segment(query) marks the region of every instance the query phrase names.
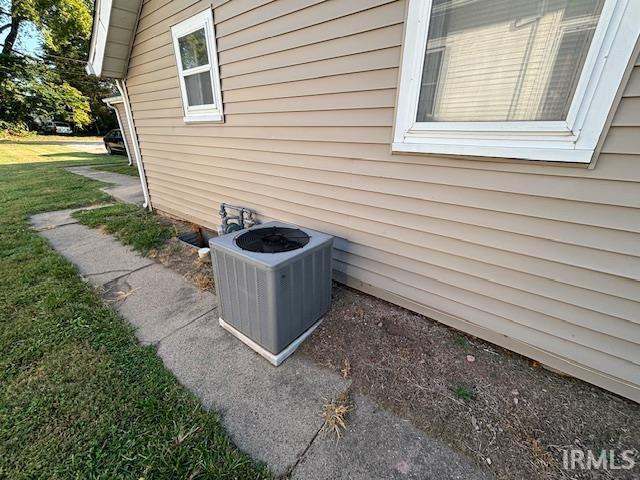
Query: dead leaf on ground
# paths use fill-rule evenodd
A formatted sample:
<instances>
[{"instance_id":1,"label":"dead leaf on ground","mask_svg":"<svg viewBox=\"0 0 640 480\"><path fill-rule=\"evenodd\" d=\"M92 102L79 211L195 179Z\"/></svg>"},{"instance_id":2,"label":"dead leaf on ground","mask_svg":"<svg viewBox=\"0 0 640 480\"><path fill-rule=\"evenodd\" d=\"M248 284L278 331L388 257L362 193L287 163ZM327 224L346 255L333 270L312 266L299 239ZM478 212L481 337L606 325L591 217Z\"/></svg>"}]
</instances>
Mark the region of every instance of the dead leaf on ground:
<instances>
[{"instance_id":1,"label":"dead leaf on ground","mask_svg":"<svg viewBox=\"0 0 640 480\"><path fill-rule=\"evenodd\" d=\"M208 290L213 286L213 282L211 278L205 274L199 273L194 276L192 280L195 286L202 290Z\"/></svg>"},{"instance_id":2,"label":"dead leaf on ground","mask_svg":"<svg viewBox=\"0 0 640 480\"><path fill-rule=\"evenodd\" d=\"M351 366L350 362L348 358L344 358L343 362L343 366L340 370L342 377L346 379L351 373Z\"/></svg>"},{"instance_id":3,"label":"dead leaf on ground","mask_svg":"<svg viewBox=\"0 0 640 480\"><path fill-rule=\"evenodd\" d=\"M123 301L136 291L140 289L140 287L135 287L137 288L132 289L127 292L121 291L116 292L116 300L119 301Z\"/></svg>"}]
</instances>

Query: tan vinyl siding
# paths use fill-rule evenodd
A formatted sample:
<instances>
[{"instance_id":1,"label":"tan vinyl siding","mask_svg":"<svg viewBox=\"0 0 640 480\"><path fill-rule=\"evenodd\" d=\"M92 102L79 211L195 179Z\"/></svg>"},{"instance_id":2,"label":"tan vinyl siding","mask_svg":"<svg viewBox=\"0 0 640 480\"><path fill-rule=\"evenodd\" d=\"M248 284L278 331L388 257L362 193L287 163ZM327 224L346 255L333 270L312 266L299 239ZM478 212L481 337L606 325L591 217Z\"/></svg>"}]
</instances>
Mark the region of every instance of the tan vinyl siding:
<instances>
[{"instance_id":1,"label":"tan vinyl siding","mask_svg":"<svg viewBox=\"0 0 640 480\"><path fill-rule=\"evenodd\" d=\"M129 125L123 101L112 105L117 109L118 113L118 118L119 124L121 131L126 143L127 153L130 161L133 162L134 161L133 154L134 150L133 141L130 132Z\"/></svg>"},{"instance_id":2,"label":"tan vinyl siding","mask_svg":"<svg viewBox=\"0 0 640 480\"><path fill-rule=\"evenodd\" d=\"M390 149L405 5L402 1L374 0L283 1L237 0L213 2L226 123L185 125L169 27L206 8L211 2L151 0L144 2L126 81L154 208L212 228L218 223L218 203L225 201L257 209L263 220L278 218L336 235L335 277L349 284L536 359L564 371L639 401L640 397L640 65L633 70L594 169L521 162L391 154Z\"/></svg>"}]
</instances>

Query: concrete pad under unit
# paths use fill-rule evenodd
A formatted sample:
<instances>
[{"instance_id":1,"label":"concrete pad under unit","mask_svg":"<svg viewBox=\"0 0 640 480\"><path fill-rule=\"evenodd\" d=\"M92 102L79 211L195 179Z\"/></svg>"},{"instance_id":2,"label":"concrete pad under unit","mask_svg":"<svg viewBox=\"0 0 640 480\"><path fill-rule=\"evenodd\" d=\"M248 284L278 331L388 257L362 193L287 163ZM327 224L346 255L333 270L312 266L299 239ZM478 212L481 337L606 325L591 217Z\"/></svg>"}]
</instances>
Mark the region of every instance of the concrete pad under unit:
<instances>
[{"instance_id":1,"label":"concrete pad under unit","mask_svg":"<svg viewBox=\"0 0 640 480\"><path fill-rule=\"evenodd\" d=\"M279 476L293 467L314 439L323 422L321 412L324 401L332 398L348 387L348 383L339 376L306 362L295 354L278 367L274 367L219 326L217 316L211 313L171 335L160 342L158 352L165 364L183 384L198 396L206 407L212 408L222 413L224 425L236 445L255 459L264 462Z\"/></svg>"}]
</instances>

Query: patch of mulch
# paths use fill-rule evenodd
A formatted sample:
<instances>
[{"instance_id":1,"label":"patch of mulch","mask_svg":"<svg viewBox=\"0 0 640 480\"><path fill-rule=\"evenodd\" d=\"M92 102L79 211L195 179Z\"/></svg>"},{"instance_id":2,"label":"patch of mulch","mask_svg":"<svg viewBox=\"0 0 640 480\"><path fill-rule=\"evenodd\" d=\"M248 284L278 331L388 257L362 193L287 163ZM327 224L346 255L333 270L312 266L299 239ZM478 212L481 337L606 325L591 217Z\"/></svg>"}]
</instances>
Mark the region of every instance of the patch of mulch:
<instances>
[{"instance_id":1,"label":"patch of mulch","mask_svg":"<svg viewBox=\"0 0 640 480\"><path fill-rule=\"evenodd\" d=\"M573 378L551 372L529 359L455 330L423 316L337 283L333 290L332 308L312 337L301 345L300 352L306 357L351 379L353 390L369 396L426 432L467 455L501 479L637 479L640 475L640 405ZM632 470L562 470L562 450L567 448L600 451L614 449L619 456L623 450L635 450L637 466Z\"/></svg>"}]
</instances>

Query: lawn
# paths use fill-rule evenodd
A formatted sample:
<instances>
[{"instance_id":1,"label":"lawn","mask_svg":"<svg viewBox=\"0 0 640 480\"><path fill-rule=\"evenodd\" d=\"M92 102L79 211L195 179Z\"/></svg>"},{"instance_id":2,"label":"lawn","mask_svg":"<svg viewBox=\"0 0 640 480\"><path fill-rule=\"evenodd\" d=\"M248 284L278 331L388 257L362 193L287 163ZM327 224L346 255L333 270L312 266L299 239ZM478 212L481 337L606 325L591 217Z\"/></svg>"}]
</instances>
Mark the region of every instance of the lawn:
<instances>
[{"instance_id":1,"label":"lawn","mask_svg":"<svg viewBox=\"0 0 640 480\"><path fill-rule=\"evenodd\" d=\"M157 216L137 206L118 202L116 205L95 209L76 212L72 215L83 224L93 228L101 228L108 233L112 234L123 244L130 245L145 256L151 249L159 248L176 233L169 225L159 221Z\"/></svg>"},{"instance_id":2,"label":"lawn","mask_svg":"<svg viewBox=\"0 0 640 480\"><path fill-rule=\"evenodd\" d=\"M9 135L4 131L0 131L0 140L8 141L18 143L31 143L35 142L44 143L54 142L59 143L96 142L102 142L103 138L99 136L88 136L66 135L55 135L43 134L35 132L29 133L23 136L15 136Z\"/></svg>"},{"instance_id":3,"label":"lawn","mask_svg":"<svg viewBox=\"0 0 640 480\"><path fill-rule=\"evenodd\" d=\"M131 165L131 166L126 163L119 163L112 165L102 165L95 168L98 170L106 171L110 172L128 175L133 176L138 176L138 171L136 165Z\"/></svg>"},{"instance_id":4,"label":"lawn","mask_svg":"<svg viewBox=\"0 0 640 480\"><path fill-rule=\"evenodd\" d=\"M67 163L70 165L75 164L92 164L113 163L113 160L107 155L98 155L81 151L76 151L71 147L63 145L43 143L8 143L0 142L0 165L31 163L44 163L57 162L60 167Z\"/></svg>"},{"instance_id":5,"label":"lawn","mask_svg":"<svg viewBox=\"0 0 640 480\"><path fill-rule=\"evenodd\" d=\"M192 478L239 479L268 478L269 474L232 445L222 427L218 414L204 411L197 400L164 368L153 347L140 347L128 325L103 303L97 293L80 278L75 267L53 251L41 237L28 226L28 217L35 213L93 204L110 200L99 188L102 184L64 171L60 166L72 164L103 164L113 162L107 155L75 154L65 147L3 144L0 149L0 378L0 478L22 479L33 478L152 478L181 479Z\"/></svg>"}]
</instances>

